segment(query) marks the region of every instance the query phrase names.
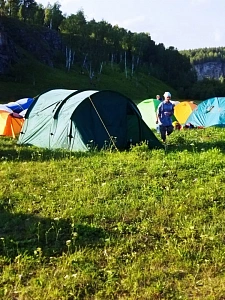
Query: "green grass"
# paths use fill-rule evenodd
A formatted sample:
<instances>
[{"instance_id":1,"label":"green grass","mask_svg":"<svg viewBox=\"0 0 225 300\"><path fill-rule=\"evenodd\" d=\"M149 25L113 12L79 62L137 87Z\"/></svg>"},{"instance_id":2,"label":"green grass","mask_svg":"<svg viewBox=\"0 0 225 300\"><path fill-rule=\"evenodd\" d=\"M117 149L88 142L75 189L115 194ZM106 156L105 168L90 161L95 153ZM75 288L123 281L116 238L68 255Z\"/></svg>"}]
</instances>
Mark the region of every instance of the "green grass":
<instances>
[{"instance_id":1,"label":"green grass","mask_svg":"<svg viewBox=\"0 0 225 300\"><path fill-rule=\"evenodd\" d=\"M82 153L78 152L52 151L30 147L17 146L15 139L0 138L0 157L1 161L0 180L0 299L8 299L173 299L224 299L225 291L224 283L225 277L225 221L224 217L225 199L225 133L224 129L210 128L175 132L169 137L167 150L148 150L144 144L133 148L128 152L105 151Z\"/></svg>"},{"instance_id":2,"label":"green grass","mask_svg":"<svg viewBox=\"0 0 225 300\"><path fill-rule=\"evenodd\" d=\"M112 70L110 66L104 64L102 74L95 77L91 83L87 72L81 73L79 69L74 69L68 72L55 68L51 68L32 60L31 60L29 65L25 67L20 66L24 71L18 70L17 81L5 77L0 78L0 103L7 103L11 101L15 101L21 98L30 97L34 97L50 89L62 88L75 90L84 89L102 90L106 89L110 89L121 93L133 100L133 101L138 102L148 98L155 98L155 95L160 93L163 94L165 90L170 90L175 98L177 93L170 87L161 81L151 76L144 75L144 73L136 74L132 77L126 78L125 73L121 71L116 67Z\"/></svg>"}]
</instances>

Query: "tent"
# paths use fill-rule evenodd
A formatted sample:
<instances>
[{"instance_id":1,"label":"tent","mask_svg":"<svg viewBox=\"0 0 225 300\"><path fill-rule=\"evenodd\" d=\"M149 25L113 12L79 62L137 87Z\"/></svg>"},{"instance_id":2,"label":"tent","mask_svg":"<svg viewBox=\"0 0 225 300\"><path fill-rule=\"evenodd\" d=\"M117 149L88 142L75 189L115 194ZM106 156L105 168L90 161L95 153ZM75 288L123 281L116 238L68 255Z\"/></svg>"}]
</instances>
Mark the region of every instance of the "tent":
<instances>
[{"instance_id":1,"label":"tent","mask_svg":"<svg viewBox=\"0 0 225 300\"><path fill-rule=\"evenodd\" d=\"M161 148L162 144L156 137L144 122L136 105L128 98L117 92L107 90L103 91L89 90L80 91L60 89L51 90L38 96L29 108L25 116L25 122L19 137L18 144L27 144L52 149L62 149L86 151L91 147L102 148L107 144L115 142L118 149L125 149L131 141L134 145L142 141L147 141L150 148Z\"/></svg>"},{"instance_id":2,"label":"tent","mask_svg":"<svg viewBox=\"0 0 225 300\"><path fill-rule=\"evenodd\" d=\"M22 111L18 114L24 118L28 109L26 109Z\"/></svg>"},{"instance_id":3,"label":"tent","mask_svg":"<svg viewBox=\"0 0 225 300\"><path fill-rule=\"evenodd\" d=\"M141 113L142 117L144 121L148 126L150 129L156 128L156 112L159 105L162 101L155 99L146 99L139 103L137 106ZM170 102L174 104L174 108L180 102L176 101L172 101ZM174 116L172 116L172 121L176 121L176 117Z\"/></svg>"},{"instance_id":4,"label":"tent","mask_svg":"<svg viewBox=\"0 0 225 300\"><path fill-rule=\"evenodd\" d=\"M31 104L32 103L34 99L32 98L22 98L24 99L20 99L14 102L10 102L4 105L6 106L12 110L14 112L19 113L26 109L28 109Z\"/></svg>"},{"instance_id":5,"label":"tent","mask_svg":"<svg viewBox=\"0 0 225 300\"><path fill-rule=\"evenodd\" d=\"M180 124L185 124L188 118L194 109L196 109L197 105L191 102L187 101L185 101L178 103L174 108L174 114L177 120Z\"/></svg>"},{"instance_id":6,"label":"tent","mask_svg":"<svg viewBox=\"0 0 225 300\"><path fill-rule=\"evenodd\" d=\"M5 111L10 113L14 112L4 104L0 104L0 111Z\"/></svg>"},{"instance_id":7,"label":"tent","mask_svg":"<svg viewBox=\"0 0 225 300\"><path fill-rule=\"evenodd\" d=\"M176 100L170 100L170 101L174 106L174 111L175 109L175 108L180 102ZM178 121L177 120L175 114L172 116L172 122Z\"/></svg>"},{"instance_id":8,"label":"tent","mask_svg":"<svg viewBox=\"0 0 225 300\"><path fill-rule=\"evenodd\" d=\"M186 123L190 123L197 127L204 127L217 126L224 127L225 125L225 97L215 97L206 100L200 103L195 110L191 113L186 122Z\"/></svg>"},{"instance_id":9,"label":"tent","mask_svg":"<svg viewBox=\"0 0 225 300\"><path fill-rule=\"evenodd\" d=\"M7 136L15 138L20 132L24 121L23 117L22 117L17 114L6 111L0 110L0 135L3 136Z\"/></svg>"},{"instance_id":10,"label":"tent","mask_svg":"<svg viewBox=\"0 0 225 300\"><path fill-rule=\"evenodd\" d=\"M157 108L161 102L160 100L154 99L146 99L139 103L137 106L141 113L142 117L144 121L148 126L150 128L155 128L156 126L156 112Z\"/></svg>"},{"instance_id":11,"label":"tent","mask_svg":"<svg viewBox=\"0 0 225 300\"><path fill-rule=\"evenodd\" d=\"M174 100L170 100L171 103L174 104L174 107L180 103L180 101Z\"/></svg>"}]
</instances>

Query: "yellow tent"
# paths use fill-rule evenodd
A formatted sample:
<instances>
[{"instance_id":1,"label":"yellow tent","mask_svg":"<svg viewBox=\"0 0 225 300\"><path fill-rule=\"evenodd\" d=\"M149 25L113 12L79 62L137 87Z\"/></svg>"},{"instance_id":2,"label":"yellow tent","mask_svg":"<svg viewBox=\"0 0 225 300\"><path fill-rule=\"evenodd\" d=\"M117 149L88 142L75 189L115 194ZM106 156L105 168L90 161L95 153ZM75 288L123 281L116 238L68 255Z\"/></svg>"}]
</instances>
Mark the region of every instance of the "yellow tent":
<instances>
[{"instance_id":1,"label":"yellow tent","mask_svg":"<svg viewBox=\"0 0 225 300\"><path fill-rule=\"evenodd\" d=\"M7 111L0 110L0 136L9 136L14 138L20 133L24 120L24 118L20 116L21 115L15 113L11 113Z\"/></svg>"},{"instance_id":2,"label":"yellow tent","mask_svg":"<svg viewBox=\"0 0 225 300\"><path fill-rule=\"evenodd\" d=\"M189 116L192 112L197 106L197 105L192 102L184 101L182 102L181 102L174 107L174 114L177 120L180 124L185 124Z\"/></svg>"}]
</instances>

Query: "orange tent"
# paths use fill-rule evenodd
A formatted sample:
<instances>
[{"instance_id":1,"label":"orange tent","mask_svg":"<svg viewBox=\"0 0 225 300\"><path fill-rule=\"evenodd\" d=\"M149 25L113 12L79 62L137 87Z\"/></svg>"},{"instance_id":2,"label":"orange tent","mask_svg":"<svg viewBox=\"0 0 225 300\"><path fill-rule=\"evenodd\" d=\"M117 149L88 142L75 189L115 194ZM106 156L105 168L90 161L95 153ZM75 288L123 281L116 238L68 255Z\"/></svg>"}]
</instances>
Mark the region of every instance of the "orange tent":
<instances>
[{"instance_id":1,"label":"orange tent","mask_svg":"<svg viewBox=\"0 0 225 300\"><path fill-rule=\"evenodd\" d=\"M0 136L9 136L14 138L20 133L24 120L24 118L20 116L21 115L15 113L11 113L7 111L0 110Z\"/></svg>"},{"instance_id":2,"label":"orange tent","mask_svg":"<svg viewBox=\"0 0 225 300\"><path fill-rule=\"evenodd\" d=\"M197 105L192 102L184 101L182 102L181 102L174 107L174 114L177 120L180 124L185 124L189 116L192 112L197 106Z\"/></svg>"}]
</instances>

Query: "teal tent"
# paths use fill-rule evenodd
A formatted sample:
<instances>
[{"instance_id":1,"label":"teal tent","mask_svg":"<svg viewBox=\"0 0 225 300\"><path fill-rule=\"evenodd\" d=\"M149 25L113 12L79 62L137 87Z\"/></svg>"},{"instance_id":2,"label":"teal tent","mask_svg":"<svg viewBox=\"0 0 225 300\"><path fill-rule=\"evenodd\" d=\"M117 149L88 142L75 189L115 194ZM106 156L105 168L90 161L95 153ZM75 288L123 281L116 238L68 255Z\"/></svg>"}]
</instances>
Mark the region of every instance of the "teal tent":
<instances>
[{"instance_id":1,"label":"teal tent","mask_svg":"<svg viewBox=\"0 0 225 300\"><path fill-rule=\"evenodd\" d=\"M63 149L85 151L89 149L90 145L95 147L101 149L107 144L115 142L117 149L126 149L130 143L134 144L146 141L150 148L161 148L162 144L144 122L136 105L128 98L118 92L106 90L102 91L90 90L71 90L58 89L51 90L36 97L25 115L25 121L17 143L22 144L27 144L52 149Z\"/></svg>"},{"instance_id":2,"label":"teal tent","mask_svg":"<svg viewBox=\"0 0 225 300\"><path fill-rule=\"evenodd\" d=\"M186 123L190 123L195 126L198 127L207 127L214 126L225 127L225 97L215 97L206 100L200 103L196 108L190 115L187 120Z\"/></svg>"}]
</instances>

